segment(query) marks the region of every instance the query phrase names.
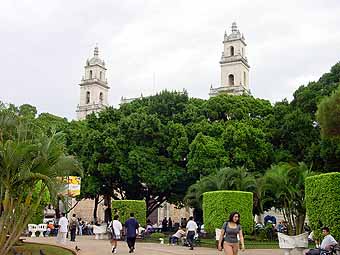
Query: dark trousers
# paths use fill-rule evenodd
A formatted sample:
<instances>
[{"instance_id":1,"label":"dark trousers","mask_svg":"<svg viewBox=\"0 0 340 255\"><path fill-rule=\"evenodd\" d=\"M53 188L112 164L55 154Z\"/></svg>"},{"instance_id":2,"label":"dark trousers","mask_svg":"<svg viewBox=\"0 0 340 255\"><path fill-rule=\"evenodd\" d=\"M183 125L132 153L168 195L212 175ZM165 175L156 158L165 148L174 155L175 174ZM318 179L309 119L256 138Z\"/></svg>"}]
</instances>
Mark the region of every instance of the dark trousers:
<instances>
[{"instance_id":1,"label":"dark trousers","mask_svg":"<svg viewBox=\"0 0 340 255\"><path fill-rule=\"evenodd\" d=\"M187 236L187 241L189 246L192 247L193 247L193 243L195 234L195 231L188 231Z\"/></svg>"},{"instance_id":2,"label":"dark trousers","mask_svg":"<svg viewBox=\"0 0 340 255\"><path fill-rule=\"evenodd\" d=\"M129 250L134 249L135 249L135 245L136 237L127 237L127 241L128 247L131 249Z\"/></svg>"},{"instance_id":3,"label":"dark trousers","mask_svg":"<svg viewBox=\"0 0 340 255\"><path fill-rule=\"evenodd\" d=\"M321 251L320 249L313 249L309 250L306 254L307 255L319 255Z\"/></svg>"},{"instance_id":4,"label":"dark trousers","mask_svg":"<svg viewBox=\"0 0 340 255\"><path fill-rule=\"evenodd\" d=\"M71 228L70 232L71 236L70 240L73 241L75 241L76 235L76 230L78 229L74 228Z\"/></svg>"},{"instance_id":5,"label":"dark trousers","mask_svg":"<svg viewBox=\"0 0 340 255\"><path fill-rule=\"evenodd\" d=\"M169 239L169 244L176 244L178 240L179 239L175 236L171 236Z\"/></svg>"}]
</instances>

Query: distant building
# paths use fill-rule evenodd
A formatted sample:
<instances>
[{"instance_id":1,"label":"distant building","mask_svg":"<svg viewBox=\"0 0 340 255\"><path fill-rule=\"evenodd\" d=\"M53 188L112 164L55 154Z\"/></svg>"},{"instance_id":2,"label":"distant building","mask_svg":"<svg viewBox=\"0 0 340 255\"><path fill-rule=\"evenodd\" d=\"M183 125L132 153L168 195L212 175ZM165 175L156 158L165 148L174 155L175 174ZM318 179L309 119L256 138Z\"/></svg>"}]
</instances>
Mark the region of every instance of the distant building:
<instances>
[{"instance_id":1,"label":"distant building","mask_svg":"<svg viewBox=\"0 0 340 255\"><path fill-rule=\"evenodd\" d=\"M142 93L140 97L131 98L127 98L122 96L121 99L120 105L132 102L133 101L143 99L143 95Z\"/></svg>"},{"instance_id":2,"label":"distant building","mask_svg":"<svg viewBox=\"0 0 340 255\"><path fill-rule=\"evenodd\" d=\"M77 119L81 120L86 118L86 116L94 112L98 112L108 106L108 92L110 88L107 83L105 62L99 58L99 51L97 45L94 50L94 56L86 61L85 70L85 74L82 79L80 85L80 101L77 107Z\"/></svg>"},{"instance_id":3,"label":"distant building","mask_svg":"<svg viewBox=\"0 0 340 255\"><path fill-rule=\"evenodd\" d=\"M221 69L221 82L220 87L214 88L211 85L209 96L212 97L221 94L228 94L235 95L250 94L249 87L249 69L250 67L246 55L246 44L244 36L240 32L237 27L236 22L232 23L231 32L229 35L225 32L223 44L224 44L224 50L220 61Z\"/></svg>"}]
</instances>

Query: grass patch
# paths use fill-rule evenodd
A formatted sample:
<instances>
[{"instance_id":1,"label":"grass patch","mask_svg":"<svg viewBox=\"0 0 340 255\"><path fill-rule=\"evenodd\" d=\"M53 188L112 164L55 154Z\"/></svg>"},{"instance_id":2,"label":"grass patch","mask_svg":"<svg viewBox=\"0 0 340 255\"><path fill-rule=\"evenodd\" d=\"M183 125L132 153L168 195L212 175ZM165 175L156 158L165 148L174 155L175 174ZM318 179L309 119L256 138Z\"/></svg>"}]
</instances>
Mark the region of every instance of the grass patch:
<instances>
[{"instance_id":1,"label":"grass patch","mask_svg":"<svg viewBox=\"0 0 340 255\"><path fill-rule=\"evenodd\" d=\"M65 249L53 246L51 246L43 244L32 244L28 243L30 244L25 244L18 246L15 247L15 250L20 253L23 253L23 255L39 255L41 250L47 255L73 255L73 253Z\"/></svg>"}]
</instances>

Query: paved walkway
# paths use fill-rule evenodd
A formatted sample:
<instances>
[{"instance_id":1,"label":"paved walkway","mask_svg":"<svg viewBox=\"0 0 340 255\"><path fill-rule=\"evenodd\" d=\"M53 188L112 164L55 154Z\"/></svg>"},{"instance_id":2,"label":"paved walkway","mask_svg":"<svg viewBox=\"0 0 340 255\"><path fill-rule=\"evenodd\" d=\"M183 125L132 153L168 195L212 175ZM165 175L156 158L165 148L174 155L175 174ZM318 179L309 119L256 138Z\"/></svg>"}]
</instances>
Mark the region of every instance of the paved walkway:
<instances>
[{"instance_id":1,"label":"paved walkway","mask_svg":"<svg viewBox=\"0 0 340 255\"><path fill-rule=\"evenodd\" d=\"M223 253L211 248L198 247L194 250L190 252L187 247L162 245L153 243L142 243L136 242L136 248L135 255L215 255L222 255ZM96 240L92 237L86 236L77 237L76 242L68 242L66 245L67 248L74 249L76 245L82 250L77 254L82 255L108 255L112 254L110 250L110 244L108 240ZM242 252L238 253L241 255L283 255L283 252L279 250L258 250L252 249ZM31 242L43 243L56 245L55 238L51 237L43 238L37 237L39 238L27 238L26 241ZM128 251L127 244L121 240L118 244L117 254L128 255Z\"/></svg>"}]
</instances>

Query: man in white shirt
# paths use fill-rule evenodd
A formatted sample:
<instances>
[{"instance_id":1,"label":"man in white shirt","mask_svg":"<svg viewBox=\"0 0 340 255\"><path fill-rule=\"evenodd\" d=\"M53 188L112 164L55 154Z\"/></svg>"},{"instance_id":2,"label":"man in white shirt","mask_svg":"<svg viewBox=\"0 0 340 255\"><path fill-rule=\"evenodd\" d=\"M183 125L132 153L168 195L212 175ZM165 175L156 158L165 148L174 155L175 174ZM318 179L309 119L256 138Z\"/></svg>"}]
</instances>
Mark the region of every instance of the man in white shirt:
<instances>
[{"instance_id":1,"label":"man in white shirt","mask_svg":"<svg viewBox=\"0 0 340 255\"><path fill-rule=\"evenodd\" d=\"M324 238L322 241L319 249L312 249L307 252L306 255L318 255L322 252L320 251L330 251L332 247L338 244L334 237L330 235L330 231L328 227L323 227L322 229L322 233L324 237Z\"/></svg>"},{"instance_id":2,"label":"man in white shirt","mask_svg":"<svg viewBox=\"0 0 340 255\"><path fill-rule=\"evenodd\" d=\"M119 220L119 216L115 214L114 219L110 224L110 225L108 226L112 228L111 233L111 237L112 253L116 253L117 245L117 240L120 240L121 236L121 232L123 228L121 223Z\"/></svg>"},{"instance_id":3,"label":"man in white shirt","mask_svg":"<svg viewBox=\"0 0 340 255\"><path fill-rule=\"evenodd\" d=\"M321 243L320 248L327 251L331 250L331 246L334 246L338 244L334 237L330 235L330 231L328 227L324 227L322 230L322 235L323 233L324 238Z\"/></svg>"},{"instance_id":4,"label":"man in white shirt","mask_svg":"<svg viewBox=\"0 0 340 255\"><path fill-rule=\"evenodd\" d=\"M196 222L195 222L193 217L191 216L186 226L187 232L187 240L191 251L192 249L193 251L193 246L194 238L196 234L198 226L197 226Z\"/></svg>"},{"instance_id":5,"label":"man in white shirt","mask_svg":"<svg viewBox=\"0 0 340 255\"><path fill-rule=\"evenodd\" d=\"M59 227L57 237L57 242L59 243L66 244L66 238L68 230L68 220L65 216L65 213L61 213L61 215L62 217L60 218L58 223Z\"/></svg>"}]
</instances>

